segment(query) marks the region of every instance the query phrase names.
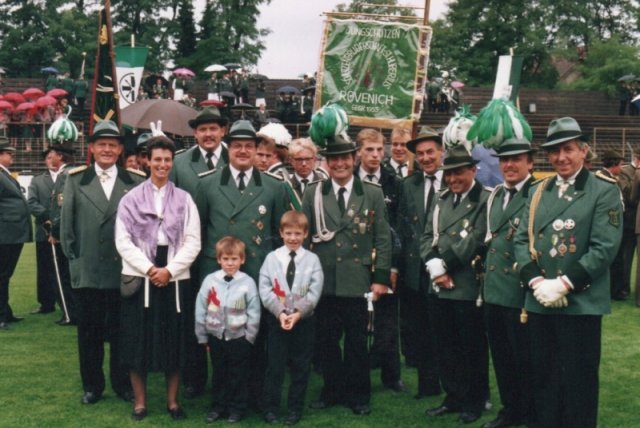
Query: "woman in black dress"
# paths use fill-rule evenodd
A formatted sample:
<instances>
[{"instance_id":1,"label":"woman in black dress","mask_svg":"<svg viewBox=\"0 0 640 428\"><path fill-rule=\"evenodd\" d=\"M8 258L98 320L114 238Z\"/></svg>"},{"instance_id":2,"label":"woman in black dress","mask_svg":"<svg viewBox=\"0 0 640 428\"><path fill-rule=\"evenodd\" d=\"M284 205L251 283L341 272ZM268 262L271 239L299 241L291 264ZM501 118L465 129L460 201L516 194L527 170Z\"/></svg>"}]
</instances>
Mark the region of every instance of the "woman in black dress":
<instances>
[{"instance_id":1,"label":"woman in black dress","mask_svg":"<svg viewBox=\"0 0 640 428\"><path fill-rule=\"evenodd\" d=\"M141 420L147 415L146 404L146 374L151 371L161 371L165 373L167 384L167 409L172 419L183 419L186 415L177 401L180 367L183 360L183 342L185 331L183 309L183 297L189 289L189 269L200 250L200 221L196 207L188 193L178 188L169 180L175 149L174 143L165 136L151 138L146 145L151 177L129 192L120 202L116 224L116 246L122 258L123 265L121 322L122 338L122 363L128 367L135 398L132 419Z\"/></svg>"}]
</instances>

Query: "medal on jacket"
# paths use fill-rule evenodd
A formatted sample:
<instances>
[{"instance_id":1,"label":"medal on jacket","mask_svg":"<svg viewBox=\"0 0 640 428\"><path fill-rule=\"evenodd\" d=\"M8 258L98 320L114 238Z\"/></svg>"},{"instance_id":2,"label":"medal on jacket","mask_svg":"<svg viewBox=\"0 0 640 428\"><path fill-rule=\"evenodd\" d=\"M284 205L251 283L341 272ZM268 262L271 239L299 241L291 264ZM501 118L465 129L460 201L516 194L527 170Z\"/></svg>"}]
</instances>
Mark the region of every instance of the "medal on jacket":
<instances>
[{"instance_id":1,"label":"medal on jacket","mask_svg":"<svg viewBox=\"0 0 640 428\"><path fill-rule=\"evenodd\" d=\"M558 254L559 252L560 256L564 256L567 252L568 250L567 246L564 241L564 238L562 238L561 242L558 246Z\"/></svg>"},{"instance_id":2,"label":"medal on jacket","mask_svg":"<svg viewBox=\"0 0 640 428\"><path fill-rule=\"evenodd\" d=\"M575 243L575 236L573 235L572 234L569 238L570 245L569 245L568 249L569 253L576 253L577 249L577 247Z\"/></svg>"}]
</instances>

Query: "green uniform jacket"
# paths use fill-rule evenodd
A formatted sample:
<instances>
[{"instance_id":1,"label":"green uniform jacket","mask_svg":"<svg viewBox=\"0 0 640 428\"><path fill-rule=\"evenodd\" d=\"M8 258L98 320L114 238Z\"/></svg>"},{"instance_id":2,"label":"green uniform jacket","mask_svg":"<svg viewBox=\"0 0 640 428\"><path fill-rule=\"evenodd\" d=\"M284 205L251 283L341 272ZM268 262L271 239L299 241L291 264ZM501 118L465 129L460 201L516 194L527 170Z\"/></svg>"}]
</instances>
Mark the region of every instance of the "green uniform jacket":
<instances>
[{"instance_id":1,"label":"green uniform jacket","mask_svg":"<svg viewBox=\"0 0 640 428\"><path fill-rule=\"evenodd\" d=\"M197 189L199 181L199 174L210 171L209 170L197 144L186 151L179 154L175 157L173 167L170 174L170 178L176 186L186 191L195 199ZM223 147L220 158L215 168L219 169L228 164L228 154L227 149Z\"/></svg>"},{"instance_id":2,"label":"green uniform jacket","mask_svg":"<svg viewBox=\"0 0 640 428\"><path fill-rule=\"evenodd\" d=\"M289 201L284 183L259 172L254 167L252 176L242 194L237 188L229 167L227 166L200 179L196 199L203 228L202 236L203 240L200 269L200 279L213 272L220 269L216 259L215 245L224 236L233 236L243 241L246 246L246 260L241 269L257 282L260 268L267 254L281 245L279 233L279 224L281 216L288 209Z\"/></svg>"},{"instance_id":3,"label":"green uniform jacket","mask_svg":"<svg viewBox=\"0 0 640 428\"><path fill-rule=\"evenodd\" d=\"M584 167L576 178L573 188L569 188L563 198L558 198L558 188L553 177L544 183L545 187L533 221L534 243L538 261L533 261L529 249L528 223L531 200L539 183L532 187L524 214L516 235L515 252L523 284L527 286L531 279L540 276L550 279L567 274L575 289L567 295L568 306L560 309L548 309L539 304L530 291L526 294L525 309L535 313L582 315L600 315L610 312L609 267L617 253L622 234L622 210L619 191L616 184L596 177Z\"/></svg>"},{"instance_id":4,"label":"green uniform jacket","mask_svg":"<svg viewBox=\"0 0 640 428\"><path fill-rule=\"evenodd\" d=\"M309 220L309 233L312 237L317 231L314 213L314 198L317 186L321 186L322 199L326 227L331 231L335 231L335 236L327 242L313 243L309 248L319 256L323 268L324 276L323 295L343 297L362 297L369 291L372 283L389 285L390 281L391 255L392 247L390 227L385 214L386 210L383 193L379 185L363 182L354 175L352 189L344 215L341 215L332 186L332 180L311 184L303 197L303 211ZM377 250L375 260L371 257L373 249Z\"/></svg>"},{"instance_id":5,"label":"green uniform jacket","mask_svg":"<svg viewBox=\"0 0 640 428\"><path fill-rule=\"evenodd\" d=\"M36 227L35 234L35 241L40 242L47 241L49 233L45 227L45 222L50 221L50 214L49 207L51 195L54 184L49 170L37 176L33 177L29 187L27 200L31 214L34 218Z\"/></svg>"},{"instance_id":6,"label":"green uniform jacket","mask_svg":"<svg viewBox=\"0 0 640 428\"><path fill-rule=\"evenodd\" d=\"M532 180L532 177L524 183L521 190L515 194L504 212L502 208L506 192L501 184L494 190L495 196L491 204L488 208L489 228L491 239L488 243L488 247L485 265L484 302L512 308L524 308L525 290L521 285L519 274L515 265L514 244L515 234L522 219Z\"/></svg>"},{"instance_id":7,"label":"green uniform jacket","mask_svg":"<svg viewBox=\"0 0 640 428\"><path fill-rule=\"evenodd\" d=\"M478 255L483 254L483 249L486 232L486 203L490 192L476 181L464 200L454 209L453 204L453 193L448 190L441 192L437 201L437 213L435 208L429 215L421 241L421 251L422 259L426 262L433 258L442 258L447 266L447 272L452 278L455 286L451 289L439 289L437 296L445 299L475 301L479 294L479 282L476 277L476 273L471 266L472 260ZM437 230L439 237L437 245L433 246L434 235L433 218L437 214ZM429 292L435 292L432 287Z\"/></svg>"},{"instance_id":8,"label":"green uniform jacket","mask_svg":"<svg viewBox=\"0 0 640 428\"><path fill-rule=\"evenodd\" d=\"M0 168L0 244L18 244L32 241L32 224L28 205L24 195L17 181L12 177L5 170Z\"/></svg>"},{"instance_id":9,"label":"green uniform jacket","mask_svg":"<svg viewBox=\"0 0 640 428\"><path fill-rule=\"evenodd\" d=\"M49 217L51 221L51 235L55 240L60 240L60 232L61 214L64 197L64 189L69 170L73 169L74 167L70 165L64 165L57 178L53 186L50 197L49 206Z\"/></svg>"},{"instance_id":10,"label":"green uniform jacket","mask_svg":"<svg viewBox=\"0 0 640 428\"><path fill-rule=\"evenodd\" d=\"M127 191L144 181L143 177L118 167L118 175L110 199L106 198L98 177L95 172L95 168L91 165L70 170L65 182L64 195L61 217L61 243L63 251L69 260L71 283L73 288L115 289L120 287L121 259L115 247L115 236L114 232L116 215L119 202Z\"/></svg>"}]
</instances>

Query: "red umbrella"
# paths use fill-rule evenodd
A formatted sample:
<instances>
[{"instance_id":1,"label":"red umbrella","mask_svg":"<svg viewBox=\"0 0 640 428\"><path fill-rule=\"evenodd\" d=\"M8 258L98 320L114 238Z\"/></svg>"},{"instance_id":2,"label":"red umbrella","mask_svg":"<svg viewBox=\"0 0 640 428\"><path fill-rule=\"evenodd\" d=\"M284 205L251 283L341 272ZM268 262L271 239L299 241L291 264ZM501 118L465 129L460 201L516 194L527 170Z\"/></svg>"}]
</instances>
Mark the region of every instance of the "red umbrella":
<instances>
[{"instance_id":1,"label":"red umbrella","mask_svg":"<svg viewBox=\"0 0 640 428\"><path fill-rule=\"evenodd\" d=\"M23 102L16 107L16 111L26 111L34 108L35 106L35 104L30 102Z\"/></svg>"},{"instance_id":2,"label":"red umbrella","mask_svg":"<svg viewBox=\"0 0 640 428\"><path fill-rule=\"evenodd\" d=\"M55 88L50 90L46 94L55 98L64 97L68 95L68 92L63 89L59 88Z\"/></svg>"},{"instance_id":3,"label":"red umbrella","mask_svg":"<svg viewBox=\"0 0 640 428\"><path fill-rule=\"evenodd\" d=\"M219 107L223 107L227 104L221 101L210 99L212 100L207 99L209 100L204 100L199 103L199 105L204 107L211 106Z\"/></svg>"},{"instance_id":4,"label":"red umbrella","mask_svg":"<svg viewBox=\"0 0 640 428\"><path fill-rule=\"evenodd\" d=\"M0 110L13 110L13 104L12 104L9 102L4 100L0 100Z\"/></svg>"},{"instance_id":5,"label":"red umbrella","mask_svg":"<svg viewBox=\"0 0 640 428\"><path fill-rule=\"evenodd\" d=\"M48 95L45 95L37 100L35 103L36 107L43 107L52 106L57 104L57 100L53 97Z\"/></svg>"},{"instance_id":6,"label":"red umbrella","mask_svg":"<svg viewBox=\"0 0 640 428\"><path fill-rule=\"evenodd\" d=\"M21 94L17 92L9 92L5 94L4 95L4 100L6 100L16 104L22 103L26 101L22 94Z\"/></svg>"},{"instance_id":7,"label":"red umbrella","mask_svg":"<svg viewBox=\"0 0 640 428\"><path fill-rule=\"evenodd\" d=\"M33 87L25 90L22 94L26 99L36 99L45 95L44 91L38 88Z\"/></svg>"}]
</instances>

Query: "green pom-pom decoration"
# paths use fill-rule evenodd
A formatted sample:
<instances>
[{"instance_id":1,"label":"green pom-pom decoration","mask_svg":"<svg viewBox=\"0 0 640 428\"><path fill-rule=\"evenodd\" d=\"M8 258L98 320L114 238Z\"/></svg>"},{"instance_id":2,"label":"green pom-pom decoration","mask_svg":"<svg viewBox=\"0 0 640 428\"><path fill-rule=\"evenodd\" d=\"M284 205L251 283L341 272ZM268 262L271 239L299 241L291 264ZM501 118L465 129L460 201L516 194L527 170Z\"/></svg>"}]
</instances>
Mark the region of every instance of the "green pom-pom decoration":
<instances>
[{"instance_id":1,"label":"green pom-pom decoration","mask_svg":"<svg viewBox=\"0 0 640 428\"><path fill-rule=\"evenodd\" d=\"M327 140L339 135L346 137L346 132L348 128L349 121L346 111L340 105L333 103L329 103L320 109L313 115L309 132L309 136L315 144L321 148L325 148L327 144Z\"/></svg>"},{"instance_id":2,"label":"green pom-pom decoration","mask_svg":"<svg viewBox=\"0 0 640 428\"><path fill-rule=\"evenodd\" d=\"M472 140L467 139L467 133L477 119L475 115L471 114L469 105L464 105L455 112L455 116L451 118L443 133L443 141L445 148L449 149L458 145L463 145L470 153L476 143L476 139Z\"/></svg>"},{"instance_id":3,"label":"green pom-pom decoration","mask_svg":"<svg viewBox=\"0 0 640 428\"><path fill-rule=\"evenodd\" d=\"M511 101L504 99L494 99L486 106L481 110L476 121L467 133L467 139L471 141L475 139L486 147L492 149L498 149L504 140L511 138L525 139L531 142L532 136L532 131L524 116L520 113Z\"/></svg>"},{"instance_id":4,"label":"green pom-pom decoration","mask_svg":"<svg viewBox=\"0 0 640 428\"><path fill-rule=\"evenodd\" d=\"M50 141L62 143L62 142L67 141L76 142L78 137L78 131L75 125L72 121L65 117L62 117L53 122L51 126L47 132L47 136Z\"/></svg>"}]
</instances>

